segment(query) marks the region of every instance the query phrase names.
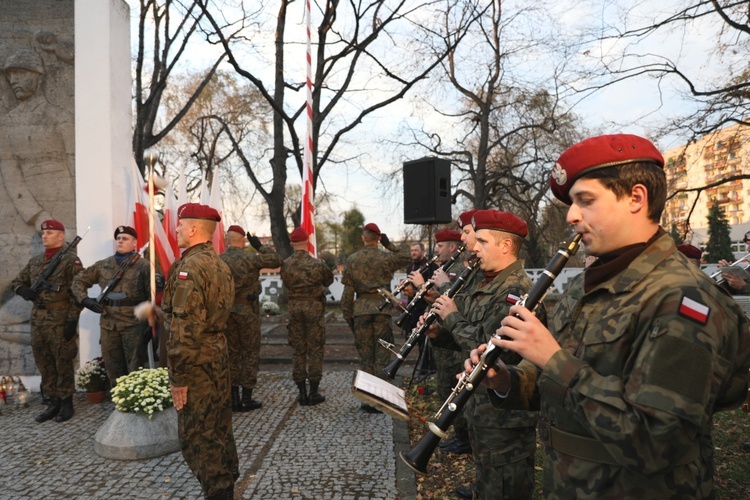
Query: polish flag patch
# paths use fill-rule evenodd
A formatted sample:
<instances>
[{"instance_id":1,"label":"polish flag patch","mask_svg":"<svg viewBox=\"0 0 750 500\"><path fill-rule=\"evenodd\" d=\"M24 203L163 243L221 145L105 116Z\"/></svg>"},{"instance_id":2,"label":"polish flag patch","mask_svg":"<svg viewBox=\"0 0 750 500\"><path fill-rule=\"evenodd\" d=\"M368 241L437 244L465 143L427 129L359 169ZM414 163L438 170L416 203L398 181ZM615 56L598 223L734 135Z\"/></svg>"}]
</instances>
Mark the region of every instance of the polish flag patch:
<instances>
[{"instance_id":1,"label":"polish flag patch","mask_svg":"<svg viewBox=\"0 0 750 500\"><path fill-rule=\"evenodd\" d=\"M184 280L187 279L188 275L188 273L184 271L180 271L178 275L178 279Z\"/></svg>"},{"instance_id":2,"label":"polish flag patch","mask_svg":"<svg viewBox=\"0 0 750 500\"><path fill-rule=\"evenodd\" d=\"M703 325L706 325L710 311L709 307L685 296L682 300L679 309L679 314L695 321Z\"/></svg>"},{"instance_id":3,"label":"polish flag patch","mask_svg":"<svg viewBox=\"0 0 750 500\"><path fill-rule=\"evenodd\" d=\"M506 297L506 302L510 303L514 305L520 300L520 297L517 296L513 294L508 294Z\"/></svg>"}]
</instances>

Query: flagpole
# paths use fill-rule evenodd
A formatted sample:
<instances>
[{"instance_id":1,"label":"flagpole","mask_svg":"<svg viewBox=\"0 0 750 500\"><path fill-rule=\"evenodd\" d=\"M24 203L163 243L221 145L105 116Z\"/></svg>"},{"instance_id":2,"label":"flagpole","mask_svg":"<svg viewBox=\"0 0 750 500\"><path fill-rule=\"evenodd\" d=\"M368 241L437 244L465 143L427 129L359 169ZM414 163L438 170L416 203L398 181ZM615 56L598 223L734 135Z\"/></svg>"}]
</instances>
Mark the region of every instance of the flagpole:
<instances>
[{"instance_id":1,"label":"flagpole","mask_svg":"<svg viewBox=\"0 0 750 500\"><path fill-rule=\"evenodd\" d=\"M149 215L149 246L150 276L150 286L152 314L154 314L156 303L156 280L155 259L156 255L154 241L155 237L154 222L155 207L154 206L154 164L159 156L155 149L148 149L143 153L148 167ZM148 356L149 366L151 369L155 368L154 351L153 353L154 339L156 335L156 322L153 323L152 329L152 333L148 348Z\"/></svg>"}]
</instances>

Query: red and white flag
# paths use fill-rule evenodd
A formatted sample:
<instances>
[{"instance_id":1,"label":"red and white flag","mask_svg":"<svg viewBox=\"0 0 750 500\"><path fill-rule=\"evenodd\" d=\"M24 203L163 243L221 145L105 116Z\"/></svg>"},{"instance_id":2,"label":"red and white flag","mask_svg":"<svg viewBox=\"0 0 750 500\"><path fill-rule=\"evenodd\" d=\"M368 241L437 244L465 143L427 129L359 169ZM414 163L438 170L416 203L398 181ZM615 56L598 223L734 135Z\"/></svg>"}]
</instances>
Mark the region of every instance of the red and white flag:
<instances>
[{"instance_id":1,"label":"red and white flag","mask_svg":"<svg viewBox=\"0 0 750 500\"><path fill-rule=\"evenodd\" d=\"M213 244L215 251L219 254L223 253L225 249L224 230L224 221L223 206L221 192L221 184L219 167L216 164L214 171L209 199L207 204L219 212L222 219L217 225L213 237Z\"/></svg>"},{"instance_id":2,"label":"red and white flag","mask_svg":"<svg viewBox=\"0 0 750 500\"><path fill-rule=\"evenodd\" d=\"M680 314L704 325L706 324L710 311L709 307L686 296L682 300L679 309Z\"/></svg>"},{"instance_id":3,"label":"red and white flag","mask_svg":"<svg viewBox=\"0 0 750 500\"><path fill-rule=\"evenodd\" d=\"M162 224L174 256L180 256L180 250L177 243L177 239L176 230L178 217L177 216L177 210L179 206L175 197L171 184L168 182L165 191L165 198L164 215Z\"/></svg>"},{"instance_id":4,"label":"red and white flag","mask_svg":"<svg viewBox=\"0 0 750 500\"><path fill-rule=\"evenodd\" d=\"M312 99L311 41L311 17L310 0L305 0L306 35L306 87L307 91L306 106L306 135L303 167L301 211L301 225L309 236L307 250L311 254L317 258L317 249L314 219L313 160L312 155L313 147L312 124L313 120Z\"/></svg>"}]
</instances>

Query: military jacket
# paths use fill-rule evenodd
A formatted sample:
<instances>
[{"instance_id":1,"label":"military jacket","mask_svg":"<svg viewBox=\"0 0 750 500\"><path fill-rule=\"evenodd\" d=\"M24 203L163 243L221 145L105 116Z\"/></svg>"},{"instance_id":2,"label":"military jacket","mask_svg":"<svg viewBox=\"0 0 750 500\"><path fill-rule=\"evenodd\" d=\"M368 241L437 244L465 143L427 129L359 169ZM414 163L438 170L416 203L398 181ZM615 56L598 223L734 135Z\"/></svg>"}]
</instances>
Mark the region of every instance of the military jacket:
<instances>
[{"instance_id":1,"label":"military jacket","mask_svg":"<svg viewBox=\"0 0 750 500\"><path fill-rule=\"evenodd\" d=\"M61 310L67 310L66 317L67 321L77 321L81 311L81 307L76 301L71 289L74 277L84 269L74 249L71 249L60 262L47 280L51 285L59 285L60 291L55 291L43 288L37 291L38 300L42 305L35 304L32 310L32 316L38 309ZM29 262L12 282L11 287L14 292L22 285L30 287L45 270L55 256L46 259L44 253L31 258Z\"/></svg>"},{"instance_id":2,"label":"military jacket","mask_svg":"<svg viewBox=\"0 0 750 500\"><path fill-rule=\"evenodd\" d=\"M747 317L721 288L680 253L667 233L650 245L625 270L584 294L582 273L574 279L552 314L550 329L563 349L554 354L542 372L525 360L512 374L512 389L503 407L540 405L542 418L551 427L545 461L544 489L546 498L673 498L712 498L712 416L715 411L737 407L746 399L750 358L750 336ZM557 430L585 438L566 452L555 448ZM591 442L603 448L608 458L594 460L581 452L595 449Z\"/></svg>"},{"instance_id":3,"label":"military jacket","mask_svg":"<svg viewBox=\"0 0 750 500\"><path fill-rule=\"evenodd\" d=\"M165 320L165 329L169 334L167 346L167 353L171 385L179 386L189 386L188 373L191 367L205 363L211 363L227 359L227 344L223 331L232 309L234 298L234 285L231 271L216 253L211 242L206 242L189 247L181 257L172 264L166 284L162 301Z\"/></svg>"},{"instance_id":4,"label":"military jacket","mask_svg":"<svg viewBox=\"0 0 750 500\"><path fill-rule=\"evenodd\" d=\"M319 299L325 302L325 288L333 283L333 275L331 270L322 260L314 258L306 251L295 251L293 255L284 260L281 270L281 276L284 288L287 292L289 300L300 299Z\"/></svg>"},{"instance_id":5,"label":"military jacket","mask_svg":"<svg viewBox=\"0 0 750 500\"><path fill-rule=\"evenodd\" d=\"M377 288L390 289L390 283L395 271L407 265L411 261L407 245L396 246L391 242L389 249L393 253L388 253L381 250L375 245L368 245L351 255L347 260L342 279L344 287L341 303L341 307L344 318L374 314L389 314L376 309L382 303L382 299L377 293ZM355 294L367 294L366 298L358 296L355 301Z\"/></svg>"},{"instance_id":6,"label":"military jacket","mask_svg":"<svg viewBox=\"0 0 750 500\"><path fill-rule=\"evenodd\" d=\"M283 261L279 254L269 247L263 245L257 253L250 253L238 247L228 247L220 257L227 265L233 274L235 285L235 310L247 304L257 303L260 291L260 283L259 278L261 269L271 269L280 267Z\"/></svg>"},{"instance_id":7,"label":"military jacket","mask_svg":"<svg viewBox=\"0 0 750 500\"><path fill-rule=\"evenodd\" d=\"M139 258L125 270L119 281L108 295L109 299L114 297L128 305L120 305L112 306L105 300L100 321L100 326L109 330L118 330L146 323L135 318L133 312L136 304L150 300L150 265L144 259ZM88 297L88 289L97 283L103 290L120 266L113 255L85 269L75 277L71 288L76 299L79 303Z\"/></svg>"}]
</instances>

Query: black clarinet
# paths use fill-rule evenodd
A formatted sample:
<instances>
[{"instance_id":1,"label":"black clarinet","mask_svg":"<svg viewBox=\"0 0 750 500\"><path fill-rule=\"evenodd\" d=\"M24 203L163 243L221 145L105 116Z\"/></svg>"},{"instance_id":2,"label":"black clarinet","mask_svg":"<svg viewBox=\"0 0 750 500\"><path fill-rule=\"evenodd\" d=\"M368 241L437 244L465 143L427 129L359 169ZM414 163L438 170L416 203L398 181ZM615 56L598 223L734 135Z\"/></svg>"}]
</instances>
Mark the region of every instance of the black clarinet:
<instances>
[{"instance_id":1,"label":"black clarinet","mask_svg":"<svg viewBox=\"0 0 750 500\"><path fill-rule=\"evenodd\" d=\"M417 270L420 274L427 270L439 257L438 255L434 255L431 259L426 262ZM406 278L391 294L394 296L403 291L411 282ZM377 307L378 311L382 311L392 301L383 294L386 297L383 303L382 303Z\"/></svg>"},{"instance_id":2,"label":"black clarinet","mask_svg":"<svg viewBox=\"0 0 750 500\"><path fill-rule=\"evenodd\" d=\"M401 459L413 470L418 473L425 474L428 462L440 440L447 436L447 431L485 376L488 370L498 358L502 350L489 341L487 348L478 363L469 374L464 372L448 398L435 415L435 421L428 424L430 432L426 433L417 445L407 452L400 452ZM573 240L563 246L557 253L526 295L518 303L533 312L542 301L548 292L557 276L569 260L577 251L580 245L581 235L577 234Z\"/></svg>"},{"instance_id":3,"label":"black clarinet","mask_svg":"<svg viewBox=\"0 0 750 500\"><path fill-rule=\"evenodd\" d=\"M431 310L420 327L413 329L406 341L396 354L396 359L383 369L383 373L390 379L394 379L398 370L415 345L417 345L429 327L439 316L436 312ZM444 295L449 298L453 298L463 287L467 279L471 275L478 265L479 259L474 257L456 280L451 287Z\"/></svg>"}]
</instances>

